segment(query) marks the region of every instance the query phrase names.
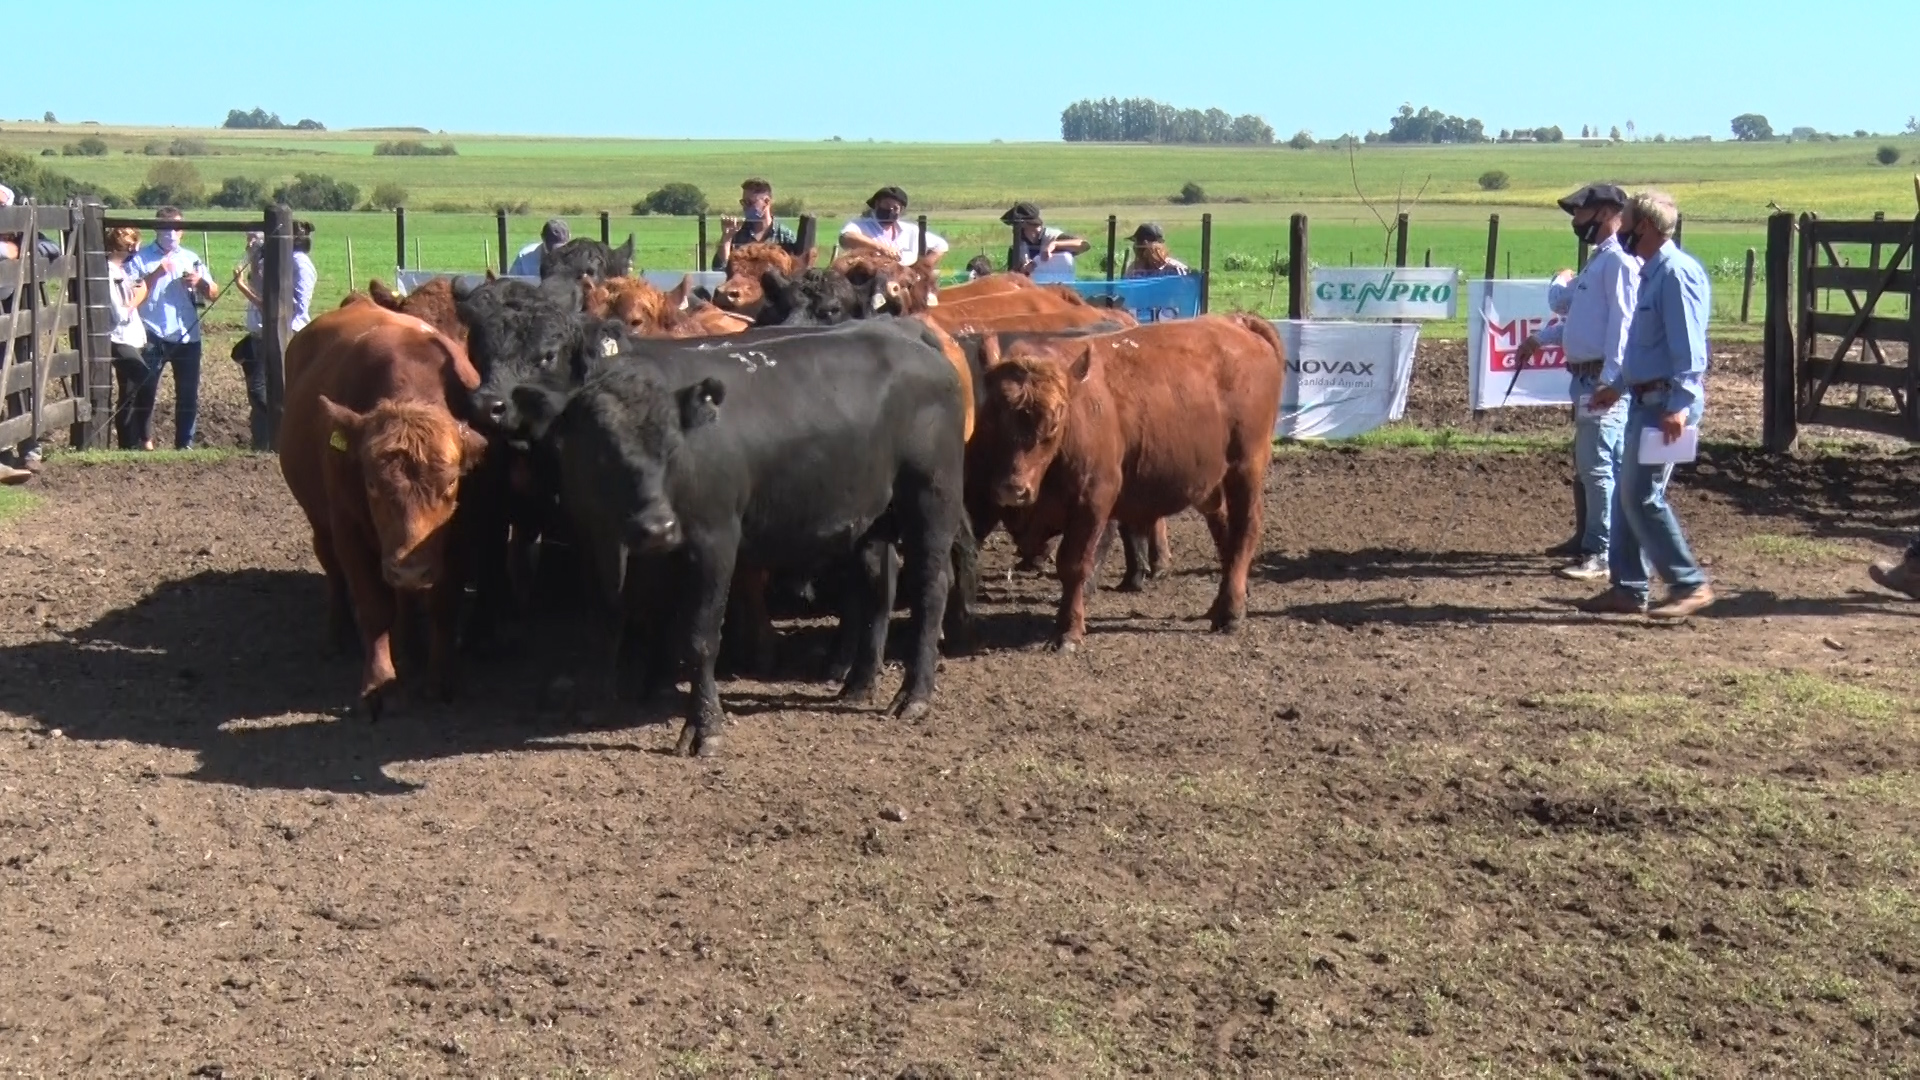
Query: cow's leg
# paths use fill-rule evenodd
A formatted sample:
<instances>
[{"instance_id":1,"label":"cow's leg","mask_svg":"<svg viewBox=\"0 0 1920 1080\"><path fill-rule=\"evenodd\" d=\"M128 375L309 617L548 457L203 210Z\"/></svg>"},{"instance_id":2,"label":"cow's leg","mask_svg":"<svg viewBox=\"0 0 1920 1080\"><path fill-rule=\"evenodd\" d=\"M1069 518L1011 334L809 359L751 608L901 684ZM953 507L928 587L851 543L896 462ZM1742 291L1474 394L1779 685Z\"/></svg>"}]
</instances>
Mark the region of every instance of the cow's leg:
<instances>
[{"instance_id":1,"label":"cow's leg","mask_svg":"<svg viewBox=\"0 0 1920 1080\"><path fill-rule=\"evenodd\" d=\"M685 559L675 556L633 560L629 568L626 614L630 636L636 619L642 629L637 643L641 657L640 700L649 708L666 703L677 681L680 642L684 641L687 613L682 590L675 586L686 578Z\"/></svg>"},{"instance_id":2,"label":"cow's leg","mask_svg":"<svg viewBox=\"0 0 1920 1080\"><path fill-rule=\"evenodd\" d=\"M723 628L723 634L730 629L733 643L728 650L744 657L741 666L743 673L755 678L766 679L773 675L777 657L777 639L766 597L771 575L766 571L755 567L736 571L729 606L732 617ZM732 622L738 620L738 629L733 629Z\"/></svg>"},{"instance_id":3,"label":"cow's leg","mask_svg":"<svg viewBox=\"0 0 1920 1080\"><path fill-rule=\"evenodd\" d=\"M939 638L952 581L954 537L965 527L960 506L934 484L925 484L911 494L912 516L902 527L912 577L920 592L913 605L912 620L915 638L901 688L890 707L892 714L907 721L923 718L930 710L939 656Z\"/></svg>"},{"instance_id":4,"label":"cow's leg","mask_svg":"<svg viewBox=\"0 0 1920 1080\"><path fill-rule=\"evenodd\" d=\"M947 655L965 655L973 650L975 642L976 601L979 589L979 567L978 546L970 529L963 527L957 531L951 554L953 576L944 629L944 642Z\"/></svg>"},{"instance_id":5,"label":"cow's leg","mask_svg":"<svg viewBox=\"0 0 1920 1080\"><path fill-rule=\"evenodd\" d=\"M491 450L481 465L463 485L463 497L457 511L456 532L468 560L476 593L463 644L471 651L484 654L496 651L500 643L502 613L512 589L508 574L509 519L507 511L508 490L504 467L496 460L501 454Z\"/></svg>"},{"instance_id":6,"label":"cow's leg","mask_svg":"<svg viewBox=\"0 0 1920 1080\"><path fill-rule=\"evenodd\" d=\"M1160 578L1170 571L1172 555L1168 531L1168 519L1160 518L1155 521L1148 546L1149 558L1149 573L1152 578Z\"/></svg>"},{"instance_id":7,"label":"cow's leg","mask_svg":"<svg viewBox=\"0 0 1920 1080\"><path fill-rule=\"evenodd\" d=\"M348 588L348 579L333 550L331 536L316 530L313 541L316 556L325 574L328 592L327 623L326 639L323 643L323 656L344 655L353 646L355 639L354 615Z\"/></svg>"},{"instance_id":8,"label":"cow's leg","mask_svg":"<svg viewBox=\"0 0 1920 1080\"><path fill-rule=\"evenodd\" d=\"M377 554L370 550L347 554L343 564L365 656L359 701L370 719L376 721L380 719L397 678L392 656L392 639L397 607L394 594L381 577Z\"/></svg>"},{"instance_id":9,"label":"cow's leg","mask_svg":"<svg viewBox=\"0 0 1920 1080\"><path fill-rule=\"evenodd\" d=\"M689 658L693 669L689 711L676 746L676 754L710 756L718 751L725 718L719 698L715 673L721 630L739 542L736 534L718 537L696 550L691 561L694 579L687 639Z\"/></svg>"},{"instance_id":10,"label":"cow's leg","mask_svg":"<svg viewBox=\"0 0 1920 1080\"><path fill-rule=\"evenodd\" d=\"M869 535L862 543L856 555L858 570L856 587L849 589L850 601L844 605L841 637L850 637L855 646L851 665L839 695L842 700L871 702L883 657L891 616L899 567L891 537Z\"/></svg>"},{"instance_id":11,"label":"cow's leg","mask_svg":"<svg viewBox=\"0 0 1920 1080\"><path fill-rule=\"evenodd\" d=\"M1094 568L1099 539L1107 524L1108 511L1105 507L1081 504L1069 511L1066 529L1056 559L1063 592L1056 624L1055 647L1062 651L1074 651L1085 636L1087 598L1085 585Z\"/></svg>"},{"instance_id":12,"label":"cow's leg","mask_svg":"<svg viewBox=\"0 0 1920 1080\"><path fill-rule=\"evenodd\" d=\"M1249 575L1258 544L1262 522L1262 476L1251 466L1229 468L1223 484L1223 499L1225 506L1225 534L1221 541L1223 574L1220 591L1210 615L1213 629L1227 633L1236 631L1245 618Z\"/></svg>"}]
</instances>

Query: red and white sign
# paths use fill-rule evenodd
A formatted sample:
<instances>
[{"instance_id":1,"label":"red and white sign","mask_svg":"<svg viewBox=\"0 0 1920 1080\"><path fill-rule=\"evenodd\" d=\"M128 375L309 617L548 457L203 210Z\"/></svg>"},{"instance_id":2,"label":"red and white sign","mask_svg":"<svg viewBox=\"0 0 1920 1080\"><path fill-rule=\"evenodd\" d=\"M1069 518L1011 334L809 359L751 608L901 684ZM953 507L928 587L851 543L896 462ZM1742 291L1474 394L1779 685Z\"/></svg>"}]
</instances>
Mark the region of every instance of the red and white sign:
<instances>
[{"instance_id":1,"label":"red and white sign","mask_svg":"<svg viewBox=\"0 0 1920 1080\"><path fill-rule=\"evenodd\" d=\"M1531 334L1564 320L1550 311L1547 300L1548 280L1497 280L1469 282L1468 354L1471 404L1476 411L1511 406L1570 406L1572 385L1566 372L1564 352L1557 346L1541 348L1529 361L1516 382L1515 371L1520 344Z\"/></svg>"}]
</instances>

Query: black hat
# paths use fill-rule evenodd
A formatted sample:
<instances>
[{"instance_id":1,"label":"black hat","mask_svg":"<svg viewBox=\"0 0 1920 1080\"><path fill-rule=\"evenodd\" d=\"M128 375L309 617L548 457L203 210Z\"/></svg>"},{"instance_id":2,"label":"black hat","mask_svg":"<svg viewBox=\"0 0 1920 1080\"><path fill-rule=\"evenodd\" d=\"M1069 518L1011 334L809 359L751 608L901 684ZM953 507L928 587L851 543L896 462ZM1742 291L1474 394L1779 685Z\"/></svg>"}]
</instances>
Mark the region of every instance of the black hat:
<instances>
[{"instance_id":1,"label":"black hat","mask_svg":"<svg viewBox=\"0 0 1920 1080\"><path fill-rule=\"evenodd\" d=\"M544 242L549 246L557 246L567 243L570 239L570 229L566 221L557 217L549 219L544 225L541 234Z\"/></svg>"},{"instance_id":2,"label":"black hat","mask_svg":"<svg viewBox=\"0 0 1920 1080\"><path fill-rule=\"evenodd\" d=\"M1131 236L1131 242L1137 245L1154 242L1164 242L1165 238L1163 230L1156 224L1150 222L1139 225Z\"/></svg>"},{"instance_id":3,"label":"black hat","mask_svg":"<svg viewBox=\"0 0 1920 1080\"><path fill-rule=\"evenodd\" d=\"M1011 226L1042 223L1042 219L1039 209L1033 204L1029 202L1019 202L1003 214L1000 219L1003 223Z\"/></svg>"},{"instance_id":4,"label":"black hat","mask_svg":"<svg viewBox=\"0 0 1920 1080\"><path fill-rule=\"evenodd\" d=\"M1628 204L1629 200L1626 192L1615 184L1589 184L1559 201L1558 205L1568 214L1573 214L1583 209L1600 205L1610 205L1623 210Z\"/></svg>"},{"instance_id":5,"label":"black hat","mask_svg":"<svg viewBox=\"0 0 1920 1080\"><path fill-rule=\"evenodd\" d=\"M889 186L879 189L866 203L867 208L873 208L877 202L884 198L890 198L900 203L903 209L908 205L908 198L906 193L900 188L896 186Z\"/></svg>"}]
</instances>

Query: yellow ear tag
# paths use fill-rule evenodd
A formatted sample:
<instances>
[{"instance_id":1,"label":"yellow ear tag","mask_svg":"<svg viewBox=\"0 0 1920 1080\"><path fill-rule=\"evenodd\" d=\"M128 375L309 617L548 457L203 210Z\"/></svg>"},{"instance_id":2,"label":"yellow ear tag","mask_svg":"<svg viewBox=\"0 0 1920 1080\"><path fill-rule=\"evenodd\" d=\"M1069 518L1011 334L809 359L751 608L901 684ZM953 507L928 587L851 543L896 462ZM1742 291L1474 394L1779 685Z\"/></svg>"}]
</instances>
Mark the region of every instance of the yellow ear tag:
<instances>
[{"instance_id":1,"label":"yellow ear tag","mask_svg":"<svg viewBox=\"0 0 1920 1080\"><path fill-rule=\"evenodd\" d=\"M335 451L345 452L349 449L347 437L344 432L339 430L332 431L329 441L329 444Z\"/></svg>"}]
</instances>

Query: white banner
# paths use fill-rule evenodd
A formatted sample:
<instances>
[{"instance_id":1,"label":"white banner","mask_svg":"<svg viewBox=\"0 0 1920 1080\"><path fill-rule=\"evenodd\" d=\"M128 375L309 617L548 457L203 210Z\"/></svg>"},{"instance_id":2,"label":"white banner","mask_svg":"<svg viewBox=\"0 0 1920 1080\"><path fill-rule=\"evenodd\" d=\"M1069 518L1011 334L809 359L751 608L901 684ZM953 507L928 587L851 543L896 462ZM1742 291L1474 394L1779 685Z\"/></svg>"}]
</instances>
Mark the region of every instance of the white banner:
<instances>
[{"instance_id":1,"label":"white banner","mask_svg":"<svg viewBox=\"0 0 1920 1080\"><path fill-rule=\"evenodd\" d=\"M1419 330L1417 325L1378 323L1275 320L1273 324L1286 347L1287 369L1280 414L1275 433L1277 437L1308 439L1336 439L1356 436L1404 415Z\"/></svg>"},{"instance_id":2,"label":"white banner","mask_svg":"<svg viewBox=\"0 0 1920 1080\"><path fill-rule=\"evenodd\" d=\"M1476 411L1507 406L1570 406L1571 382L1565 371L1565 356L1559 347L1542 348L1528 363L1516 382L1514 375L1517 351L1527 336L1564 320L1551 312L1547 302L1548 280L1496 280L1469 282L1468 360L1470 405Z\"/></svg>"},{"instance_id":3,"label":"white banner","mask_svg":"<svg viewBox=\"0 0 1920 1080\"><path fill-rule=\"evenodd\" d=\"M1309 316L1316 319L1455 319L1458 271L1451 268L1323 268L1311 269Z\"/></svg>"}]
</instances>

